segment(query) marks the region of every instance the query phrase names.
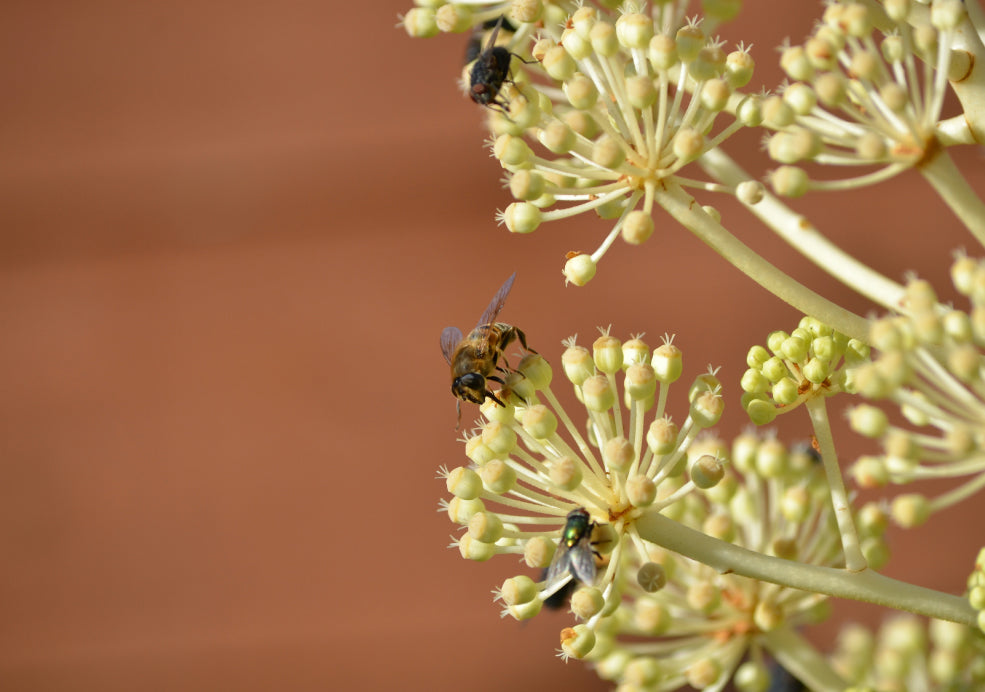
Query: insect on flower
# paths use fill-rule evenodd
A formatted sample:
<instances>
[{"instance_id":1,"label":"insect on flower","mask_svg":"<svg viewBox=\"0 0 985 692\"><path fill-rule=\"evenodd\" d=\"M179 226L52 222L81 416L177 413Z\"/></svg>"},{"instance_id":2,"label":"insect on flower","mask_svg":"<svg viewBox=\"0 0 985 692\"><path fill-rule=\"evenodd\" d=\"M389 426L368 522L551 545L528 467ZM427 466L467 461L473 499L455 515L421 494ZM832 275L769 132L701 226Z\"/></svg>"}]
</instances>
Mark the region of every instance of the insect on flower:
<instances>
[{"instance_id":1,"label":"insect on flower","mask_svg":"<svg viewBox=\"0 0 985 692\"><path fill-rule=\"evenodd\" d=\"M482 42L483 31L495 29L497 25L502 24L503 29L512 33L517 29L502 15L496 19L488 20L472 31L466 45L464 65L468 65L475 61L483 51Z\"/></svg>"},{"instance_id":2,"label":"insect on flower","mask_svg":"<svg viewBox=\"0 0 985 692\"><path fill-rule=\"evenodd\" d=\"M512 342L517 339L525 350L536 353L527 346L525 333L512 325L495 321L512 287L516 275L514 272L495 294L489 305L482 314L476 327L465 338L457 327L446 327L442 332L440 338L441 351L451 367L451 392L458 398L457 407L459 424L461 415L460 402L467 401L480 404L488 397L501 406L505 405L487 386L488 381L504 384L504 380L494 373L498 370L504 373L509 370L499 366L500 357L506 363L503 351Z\"/></svg>"},{"instance_id":3,"label":"insect on flower","mask_svg":"<svg viewBox=\"0 0 985 692\"><path fill-rule=\"evenodd\" d=\"M576 579L582 583L590 585L594 583L596 575L595 551L592 547L591 537L596 523L591 521L589 511L579 507L568 513L559 544L553 558L544 575L544 580L549 587L564 577L567 572L574 578L545 600L545 605L551 608L558 608L563 604L564 598L574 587L568 586ZM563 594L558 600L558 594Z\"/></svg>"},{"instance_id":4,"label":"insect on flower","mask_svg":"<svg viewBox=\"0 0 985 692\"><path fill-rule=\"evenodd\" d=\"M470 71L469 92L470 97L475 103L506 113L509 103L499 98L499 93L504 83L513 83L510 67L513 53L504 47L495 45L499 31L504 25L505 18L501 16L493 28L485 48L479 53ZM526 62L523 58L517 56L521 61Z\"/></svg>"}]
</instances>

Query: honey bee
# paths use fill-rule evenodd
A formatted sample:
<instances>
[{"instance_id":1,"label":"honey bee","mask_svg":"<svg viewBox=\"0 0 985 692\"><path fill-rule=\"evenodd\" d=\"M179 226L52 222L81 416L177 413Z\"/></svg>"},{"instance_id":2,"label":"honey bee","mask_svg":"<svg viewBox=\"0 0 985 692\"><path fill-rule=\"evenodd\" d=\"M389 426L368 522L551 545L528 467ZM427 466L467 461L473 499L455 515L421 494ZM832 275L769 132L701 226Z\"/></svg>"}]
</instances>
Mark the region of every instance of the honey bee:
<instances>
[{"instance_id":1,"label":"honey bee","mask_svg":"<svg viewBox=\"0 0 985 692\"><path fill-rule=\"evenodd\" d=\"M501 406L505 405L487 386L487 381L505 383L494 371L507 372L506 368L498 366L500 358L506 363L503 351L513 340L518 340L525 350L536 353L527 346L525 333L515 327L495 320L501 310L517 275L513 273L496 293L480 318L477 326L465 338L457 327L447 327L441 332L440 343L441 351L451 367L451 391L458 400L457 405L459 424L461 413L460 402L467 401L480 404L488 397Z\"/></svg>"}]
</instances>

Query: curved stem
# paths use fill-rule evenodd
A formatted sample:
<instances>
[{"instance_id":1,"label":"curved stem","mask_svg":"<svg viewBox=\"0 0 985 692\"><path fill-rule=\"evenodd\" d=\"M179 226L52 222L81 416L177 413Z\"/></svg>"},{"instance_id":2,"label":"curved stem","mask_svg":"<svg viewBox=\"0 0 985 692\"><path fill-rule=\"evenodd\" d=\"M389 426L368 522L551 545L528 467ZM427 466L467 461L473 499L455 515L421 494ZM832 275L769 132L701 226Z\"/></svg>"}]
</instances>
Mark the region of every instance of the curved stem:
<instances>
[{"instance_id":1,"label":"curved stem","mask_svg":"<svg viewBox=\"0 0 985 692\"><path fill-rule=\"evenodd\" d=\"M922 165L918 169L937 192L941 198L968 229L981 245L985 247L985 204L970 186L947 152L941 149Z\"/></svg>"},{"instance_id":2,"label":"curved stem","mask_svg":"<svg viewBox=\"0 0 985 692\"><path fill-rule=\"evenodd\" d=\"M793 211L765 189L761 202L746 207L793 248L833 277L862 295L885 308L899 310L904 293L902 286L875 271L832 243L809 222L804 216ZM706 172L717 180L733 188L741 182L754 179L721 149L714 149L706 153L698 162Z\"/></svg>"},{"instance_id":3,"label":"curved stem","mask_svg":"<svg viewBox=\"0 0 985 692\"><path fill-rule=\"evenodd\" d=\"M823 463L846 562L846 569L850 572L859 572L867 568L867 562L861 551L859 540L837 456L823 396L816 396L808 399L806 403Z\"/></svg>"},{"instance_id":4,"label":"curved stem","mask_svg":"<svg viewBox=\"0 0 985 692\"><path fill-rule=\"evenodd\" d=\"M803 313L817 318L837 330L863 341L867 339L868 325L866 319L835 304L801 284L797 280L781 271L740 241L710 216L677 184L671 180L666 180L654 190L654 200L679 222L734 266L764 288Z\"/></svg>"},{"instance_id":5,"label":"curved stem","mask_svg":"<svg viewBox=\"0 0 985 692\"><path fill-rule=\"evenodd\" d=\"M847 684L831 667L825 659L815 648L793 629L789 627L781 627L761 635L760 640L780 665L809 688L818 692L839 692L845 689Z\"/></svg>"},{"instance_id":6,"label":"curved stem","mask_svg":"<svg viewBox=\"0 0 985 692\"><path fill-rule=\"evenodd\" d=\"M636 526L641 537L655 544L712 567L723 573L732 573L779 585L832 596L873 603L926 616L960 623L974 627L977 621L977 611L973 610L966 599L893 579L867 569L861 572L852 573L845 570L806 564L764 555L712 537L678 523L653 510L636 519Z\"/></svg>"}]
</instances>

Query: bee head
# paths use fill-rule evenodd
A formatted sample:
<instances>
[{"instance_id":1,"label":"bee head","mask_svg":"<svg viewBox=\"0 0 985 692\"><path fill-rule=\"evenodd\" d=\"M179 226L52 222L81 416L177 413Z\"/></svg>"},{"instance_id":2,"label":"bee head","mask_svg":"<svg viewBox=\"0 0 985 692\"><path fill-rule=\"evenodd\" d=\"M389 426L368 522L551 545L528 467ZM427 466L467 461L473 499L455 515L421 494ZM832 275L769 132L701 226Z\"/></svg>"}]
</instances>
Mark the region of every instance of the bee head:
<instances>
[{"instance_id":1,"label":"bee head","mask_svg":"<svg viewBox=\"0 0 985 692\"><path fill-rule=\"evenodd\" d=\"M487 394L485 378L480 374L476 372L470 372L454 379L451 389L453 394L459 399L479 404L483 403L484 399Z\"/></svg>"}]
</instances>

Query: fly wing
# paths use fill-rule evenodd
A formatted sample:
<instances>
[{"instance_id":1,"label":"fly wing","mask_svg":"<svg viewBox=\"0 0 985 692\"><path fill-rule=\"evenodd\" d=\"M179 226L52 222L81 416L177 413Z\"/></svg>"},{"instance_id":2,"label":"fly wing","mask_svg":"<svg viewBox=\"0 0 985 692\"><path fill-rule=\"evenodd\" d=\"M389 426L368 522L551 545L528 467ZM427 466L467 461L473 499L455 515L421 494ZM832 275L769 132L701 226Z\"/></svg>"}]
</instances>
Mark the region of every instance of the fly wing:
<instances>
[{"instance_id":1,"label":"fly wing","mask_svg":"<svg viewBox=\"0 0 985 692\"><path fill-rule=\"evenodd\" d=\"M562 541L557 548L550 564L546 570L544 580L547 585L551 585L560 579L568 572L569 566L569 548Z\"/></svg>"},{"instance_id":2,"label":"fly wing","mask_svg":"<svg viewBox=\"0 0 985 692\"><path fill-rule=\"evenodd\" d=\"M586 536L575 545L568 553L567 561L571 572L573 576L586 585L593 585L596 577L596 567L594 555L590 541L590 536Z\"/></svg>"},{"instance_id":3,"label":"fly wing","mask_svg":"<svg viewBox=\"0 0 985 692\"><path fill-rule=\"evenodd\" d=\"M479 319L478 326L480 326L493 323L504 305L506 299L511 289L517 274L514 272L499 289L488 306Z\"/></svg>"},{"instance_id":4,"label":"fly wing","mask_svg":"<svg viewBox=\"0 0 985 692\"><path fill-rule=\"evenodd\" d=\"M443 329L440 338L440 347L446 361L450 364L455 349L462 339L462 333L458 327L447 327Z\"/></svg>"}]
</instances>

